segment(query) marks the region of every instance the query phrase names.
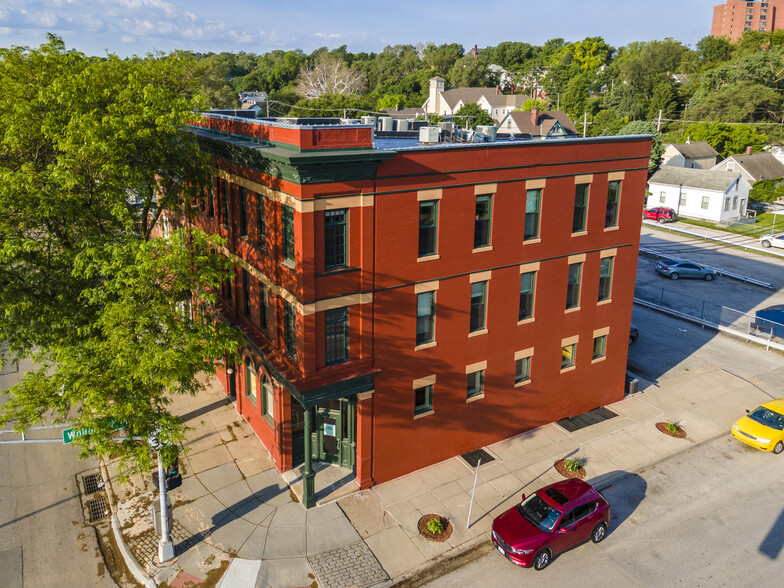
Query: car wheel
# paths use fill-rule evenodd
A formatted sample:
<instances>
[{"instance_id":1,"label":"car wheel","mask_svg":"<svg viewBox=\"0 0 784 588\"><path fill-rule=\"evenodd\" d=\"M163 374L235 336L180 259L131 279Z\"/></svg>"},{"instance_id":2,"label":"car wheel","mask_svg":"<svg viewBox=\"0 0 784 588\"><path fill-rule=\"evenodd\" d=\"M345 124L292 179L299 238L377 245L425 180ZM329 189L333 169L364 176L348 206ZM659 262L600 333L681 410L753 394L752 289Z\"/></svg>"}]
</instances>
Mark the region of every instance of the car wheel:
<instances>
[{"instance_id":1,"label":"car wheel","mask_svg":"<svg viewBox=\"0 0 784 588\"><path fill-rule=\"evenodd\" d=\"M659 217L658 220L659 223L664 224L666 221L667 220L663 217Z\"/></svg>"},{"instance_id":2,"label":"car wheel","mask_svg":"<svg viewBox=\"0 0 784 588\"><path fill-rule=\"evenodd\" d=\"M676 280L679 278L679 274L676 272L674 272L670 274L669 278L672 280Z\"/></svg>"},{"instance_id":3,"label":"car wheel","mask_svg":"<svg viewBox=\"0 0 784 588\"><path fill-rule=\"evenodd\" d=\"M551 560L551 556L548 549L544 549L537 553L533 560L533 565L534 569L538 571L542 570L548 566Z\"/></svg>"},{"instance_id":4,"label":"car wheel","mask_svg":"<svg viewBox=\"0 0 784 588\"><path fill-rule=\"evenodd\" d=\"M591 539L593 543L598 543L602 541L606 537L607 531L607 525L604 521L595 526L591 534Z\"/></svg>"},{"instance_id":5,"label":"car wheel","mask_svg":"<svg viewBox=\"0 0 784 588\"><path fill-rule=\"evenodd\" d=\"M707 273L706 275L705 273L704 280L706 281L710 281L714 279L714 275L711 273Z\"/></svg>"},{"instance_id":6,"label":"car wheel","mask_svg":"<svg viewBox=\"0 0 784 588\"><path fill-rule=\"evenodd\" d=\"M770 248L771 246L771 242L769 241L763 241L762 243L762 247L765 248Z\"/></svg>"},{"instance_id":7,"label":"car wheel","mask_svg":"<svg viewBox=\"0 0 784 588\"><path fill-rule=\"evenodd\" d=\"M629 338L629 345L633 344L635 340L631 335Z\"/></svg>"},{"instance_id":8,"label":"car wheel","mask_svg":"<svg viewBox=\"0 0 784 588\"><path fill-rule=\"evenodd\" d=\"M775 446L773 450L774 455L775 454L779 454L783 452L781 451L784 451L784 443L780 440Z\"/></svg>"}]
</instances>

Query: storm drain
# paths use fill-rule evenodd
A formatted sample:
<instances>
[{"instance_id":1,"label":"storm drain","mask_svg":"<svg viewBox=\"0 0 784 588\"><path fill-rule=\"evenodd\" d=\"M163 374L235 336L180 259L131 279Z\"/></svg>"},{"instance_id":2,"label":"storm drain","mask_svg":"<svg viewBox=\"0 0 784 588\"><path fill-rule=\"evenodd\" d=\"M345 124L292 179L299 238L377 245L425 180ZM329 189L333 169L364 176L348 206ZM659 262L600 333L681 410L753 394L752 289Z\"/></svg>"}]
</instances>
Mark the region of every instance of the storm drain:
<instances>
[{"instance_id":1,"label":"storm drain","mask_svg":"<svg viewBox=\"0 0 784 588\"><path fill-rule=\"evenodd\" d=\"M582 414L557 421L557 424L570 433L589 426L605 421L618 415L606 407L601 407Z\"/></svg>"},{"instance_id":2,"label":"storm drain","mask_svg":"<svg viewBox=\"0 0 784 588\"><path fill-rule=\"evenodd\" d=\"M83 481L86 494L92 494L99 491L103 487L102 480L100 473L91 474L83 476Z\"/></svg>"},{"instance_id":3,"label":"storm drain","mask_svg":"<svg viewBox=\"0 0 784 588\"><path fill-rule=\"evenodd\" d=\"M89 522L92 523L99 521L110 515L110 511L107 505L105 497L103 495L99 495L98 497L87 502L89 513Z\"/></svg>"},{"instance_id":4,"label":"storm drain","mask_svg":"<svg viewBox=\"0 0 784 588\"><path fill-rule=\"evenodd\" d=\"M461 455L461 457L473 468L475 468L481 458L481 463L484 464L489 462L494 461L494 457L492 457L486 450L480 449Z\"/></svg>"}]
</instances>

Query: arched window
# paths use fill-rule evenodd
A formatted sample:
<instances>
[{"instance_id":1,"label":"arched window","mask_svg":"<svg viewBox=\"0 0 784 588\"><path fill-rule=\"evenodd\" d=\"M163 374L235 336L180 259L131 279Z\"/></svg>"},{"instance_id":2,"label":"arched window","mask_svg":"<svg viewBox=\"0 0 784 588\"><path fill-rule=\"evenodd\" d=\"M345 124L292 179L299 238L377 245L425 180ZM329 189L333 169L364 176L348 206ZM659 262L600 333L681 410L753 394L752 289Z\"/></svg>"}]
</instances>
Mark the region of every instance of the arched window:
<instances>
[{"instance_id":1,"label":"arched window","mask_svg":"<svg viewBox=\"0 0 784 588\"><path fill-rule=\"evenodd\" d=\"M274 398L273 389L270 381L266 374L262 373L261 377L262 387L262 412L264 416L268 421L273 422L274 420L273 412L274 402Z\"/></svg>"},{"instance_id":2,"label":"arched window","mask_svg":"<svg viewBox=\"0 0 784 588\"><path fill-rule=\"evenodd\" d=\"M257 387L255 371L249 358L246 358L245 363L245 368L246 396L255 408L257 404Z\"/></svg>"}]
</instances>

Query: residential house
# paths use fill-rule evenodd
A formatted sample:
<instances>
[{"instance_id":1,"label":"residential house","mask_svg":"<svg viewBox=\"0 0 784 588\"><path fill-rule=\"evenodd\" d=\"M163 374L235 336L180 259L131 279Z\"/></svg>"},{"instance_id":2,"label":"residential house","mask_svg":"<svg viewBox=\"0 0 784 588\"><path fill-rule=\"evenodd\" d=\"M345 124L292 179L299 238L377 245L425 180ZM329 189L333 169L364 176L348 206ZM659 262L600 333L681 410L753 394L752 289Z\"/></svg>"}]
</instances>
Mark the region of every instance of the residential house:
<instances>
[{"instance_id":1,"label":"residential house","mask_svg":"<svg viewBox=\"0 0 784 588\"><path fill-rule=\"evenodd\" d=\"M733 155L714 166L711 170L734 172L740 172L749 183L753 185L756 181L784 178L784 164L777 159L774 155L768 152L751 153L750 147L745 154Z\"/></svg>"},{"instance_id":2,"label":"residential house","mask_svg":"<svg viewBox=\"0 0 784 588\"><path fill-rule=\"evenodd\" d=\"M498 135L513 135L518 138L546 139L557 137L575 136L577 133L576 128L564 111L540 111L535 107L530 111L519 111L511 112L502 119L498 126Z\"/></svg>"},{"instance_id":3,"label":"residential house","mask_svg":"<svg viewBox=\"0 0 784 588\"><path fill-rule=\"evenodd\" d=\"M730 172L663 166L648 180L648 190L650 194L647 199L647 208L665 206L674 209L678 216L727 224L745 217L749 191L752 186L740 172Z\"/></svg>"},{"instance_id":4,"label":"residential house","mask_svg":"<svg viewBox=\"0 0 784 588\"><path fill-rule=\"evenodd\" d=\"M452 116L463 106L472 103L477 104L495 120L501 120L507 113L523 105L531 97L523 95L503 95L498 87L488 88L445 88L445 79L438 77L430 78L430 87L429 96L422 107L428 114L436 114L442 116Z\"/></svg>"},{"instance_id":5,"label":"residential house","mask_svg":"<svg viewBox=\"0 0 784 588\"><path fill-rule=\"evenodd\" d=\"M190 208L188 221L226 239L225 252L235 262L234 276L222 287L216 308L244 337L241 363L221 366L217 376L229 395L236 392L236 408L271 454L279 471L302 474L305 506L314 505L314 459L341 468L363 489L566 417L623 399L643 200L651 140L645 136L623 136L422 146L415 140L375 137L372 126L341 124L339 119L252 119L206 114L190 127L217 170L210 189Z\"/></svg>"},{"instance_id":6,"label":"residential house","mask_svg":"<svg viewBox=\"0 0 784 588\"><path fill-rule=\"evenodd\" d=\"M684 143L674 143L666 145L662 158L662 165L666 165L684 168L706 169L710 169L716 165L718 153L710 144L704 141L692 142L688 141Z\"/></svg>"}]
</instances>

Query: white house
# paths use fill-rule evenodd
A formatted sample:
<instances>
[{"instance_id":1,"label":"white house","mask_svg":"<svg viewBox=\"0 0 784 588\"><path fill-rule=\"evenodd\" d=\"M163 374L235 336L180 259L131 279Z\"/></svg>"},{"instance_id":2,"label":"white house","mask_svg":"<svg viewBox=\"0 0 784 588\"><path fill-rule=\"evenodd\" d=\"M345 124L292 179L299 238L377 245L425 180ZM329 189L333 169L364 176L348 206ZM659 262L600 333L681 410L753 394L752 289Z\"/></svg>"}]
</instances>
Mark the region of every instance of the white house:
<instances>
[{"instance_id":1,"label":"white house","mask_svg":"<svg viewBox=\"0 0 784 588\"><path fill-rule=\"evenodd\" d=\"M436 114L442 116L451 116L463 106L470 103L476 103L496 121L500 120L507 114L523 105L531 97L523 95L503 95L498 87L485 88L481 87L473 88L445 88L445 79L438 77L430 78L429 96L421 108L429 114Z\"/></svg>"},{"instance_id":2,"label":"white house","mask_svg":"<svg viewBox=\"0 0 784 588\"><path fill-rule=\"evenodd\" d=\"M740 172L716 171L668 166L663 166L648 181L648 191L647 208L665 206L674 209L678 216L682 217L728 224L745 216L750 184Z\"/></svg>"},{"instance_id":3,"label":"white house","mask_svg":"<svg viewBox=\"0 0 784 588\"><path fill-rule=\"evenodd\" d=\"M684 168L711 169L716 163L718 153L711 145L704 141L692 142L687 141L686 143L679 143L667 144L664 152L662 156L662 165L674 166Z\"/></svg>"},{"instance_id":4,"label":"white house","mask_svg":"<svg viewBox=\"0 0 784 588\"><path fill-rule=\"evenodd\" d=\"M714 166L711 170L734 172L739 172L752 184L758 181L765 180L775 179L784 177L784 166L772 153L768 152L750 153L750 147L745 154L739 154L730 156L726 159Z\"/></svg>"}]
</instances>

